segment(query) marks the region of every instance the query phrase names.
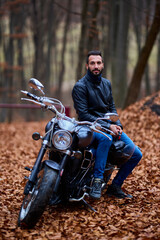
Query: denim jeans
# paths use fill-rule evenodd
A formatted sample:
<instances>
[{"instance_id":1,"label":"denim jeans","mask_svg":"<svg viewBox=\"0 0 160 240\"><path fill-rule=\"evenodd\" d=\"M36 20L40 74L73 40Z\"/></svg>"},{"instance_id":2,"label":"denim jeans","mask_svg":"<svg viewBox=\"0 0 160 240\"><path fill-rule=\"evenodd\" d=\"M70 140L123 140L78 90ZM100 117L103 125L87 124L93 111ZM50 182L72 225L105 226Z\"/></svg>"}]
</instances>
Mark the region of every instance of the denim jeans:
<instances>
[{"instance_id":1,"label":"denim jeans","mask_svg":"<svg viewBox=\"0 0 160 240\"><path fill-rule=\"evenodd\" d=\"M124 181L127 177L132 171L138 163L142 157L142 154L140 150L127 135L123 132L122 131L121 140L121 141L125 142L126 145L127 143L127 151L129 151L131 155L131 158L125 163L121 166L117 174L113 180L112 183L120 186L122 185ZM103 135L99 133L94 133L93 136L93 141L91 142L97 142L97 148L95 152L94 151L95 159L94 178L99 178L103 179L103 175L107 161L108 153L113 140L113 138L111 135L107 134L111 139L111 141L106 137Z\"/></svg>"}]
</instances>

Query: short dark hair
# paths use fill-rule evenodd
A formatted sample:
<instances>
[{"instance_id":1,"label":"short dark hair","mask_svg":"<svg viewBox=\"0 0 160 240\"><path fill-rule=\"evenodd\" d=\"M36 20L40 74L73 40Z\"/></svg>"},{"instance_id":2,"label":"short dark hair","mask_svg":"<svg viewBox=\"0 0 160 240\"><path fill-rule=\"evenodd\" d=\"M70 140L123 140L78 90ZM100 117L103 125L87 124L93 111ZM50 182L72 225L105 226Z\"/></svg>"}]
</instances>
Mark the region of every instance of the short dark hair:
<instances>
[{"instance_id":1,"label":"short dark hair","mask_svg":"<svg viewBox=\"0 0 160 240\"><path fill-rule=\"evenodd\" d=\"M98 55L102 57L101 51L95 50L91 50L93 51L89 51L86 59L86 63L88 64L89 56L94 55L98 56L96 55Z\"/></svg>"}]
</instances>

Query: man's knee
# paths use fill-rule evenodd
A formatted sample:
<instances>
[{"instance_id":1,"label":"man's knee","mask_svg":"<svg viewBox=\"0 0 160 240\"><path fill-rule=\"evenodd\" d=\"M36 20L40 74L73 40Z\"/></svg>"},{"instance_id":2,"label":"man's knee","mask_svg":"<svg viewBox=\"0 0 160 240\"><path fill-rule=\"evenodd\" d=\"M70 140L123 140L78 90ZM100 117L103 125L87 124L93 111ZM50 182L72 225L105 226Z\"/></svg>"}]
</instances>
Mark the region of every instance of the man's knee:
<instances>
[{"instance_id":1,"label":"man's knee","mask_svg":"<svg viewBox=\"0 0 160 240\"><path fill-rule=\"evenodd\" d=\"M99 139L101 143L103 143L104 145L106 145L106 146L111 146L112 143L113 141L113 137L111 135L108 134L108 137L105 136L101 134L100 139ZM108 138L108 137L110 137Z\"/></svg>"},{"instance_id":2,"label":"man's knee","mask_svg":"<svg viewBox=\"0 0 160 240\"><path fill-rule=\"evenodd\" d=\"M134 156L138 161L139 162L141 160L142 156L143 156L141 151L139 147L137 146L136 145L135 150L133 154Z\"/></svg>"},{"instance_id":3,"label":"man's knee","mask_svg":"<svg viewBox=\"0 0 160 240\"><path fill-rule=\"evenodd\" d=\"M139 151L138 150L139 157L140 161L143 155L139 147L137 147Z\"/></svg>"}]
</instances>

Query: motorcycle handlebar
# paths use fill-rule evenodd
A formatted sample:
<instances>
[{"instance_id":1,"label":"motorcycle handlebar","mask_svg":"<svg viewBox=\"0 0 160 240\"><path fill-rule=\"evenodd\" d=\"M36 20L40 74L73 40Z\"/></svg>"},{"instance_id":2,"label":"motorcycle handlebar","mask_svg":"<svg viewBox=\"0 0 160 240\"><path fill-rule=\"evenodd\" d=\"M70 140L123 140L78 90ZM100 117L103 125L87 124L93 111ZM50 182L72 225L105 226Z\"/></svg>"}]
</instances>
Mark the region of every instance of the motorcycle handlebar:
<instances>
[{"instance_id":1,"label":"motorcycle handlebar","mask_svg":"<svg viewBox=\"0 0 160 240\"><path fill-rule=\"evenodd\" d=\"M35 101L40 100L38 99L40 98L35 95L28 92L27 96L34 100L37 100Z\"/></svg>"},{"instance_id":2,"label":"motorcycle handlebar","mask_svg":"<svg viewBox=\"0 0 160 240\"><path fill-rule=\"evenodd\" d=\"M25 100L32 101L34 103L39 104L44 107L46 107L53 112L56 113L63 118L67 120L73 121L78 125L89 125L92 130L96 132L98 132L104 135L111 140L110 137L107 136L104 132L108 133L114 136L115 136L114 132L112 132L112 131L101 126L101 124L97 123L97 119L95 122L84 121L80 122L75 120L76 119L71 119L71 118L66 116L66 115L59 113L57 109L56 109L53 104L53 106L48 106L44 103L43 102L43 98L42 98L30 93L30 92L25 91L21 90L21 92L25 94L27 96L31 98L33 100L26 99L22 99Z\"/></svg>"},{"instance_id":3,"label":"motorcycle handlebar","mask_svg":"<svg viewBox=\"0 0 160 240\"><path fill-rule=\"evenodd\" d=\"M111 138L107 135L105 134L107 133L113 136L116 136L114 132L101 126L102 125L96 122L97 121L93 122L85 121L80 122L76 121L77 125L89 125L91 129L95 132L103 134L105 136L111 140Z\"/></svg>"},{"instance_id":4,"label":"motorcycle handlebar","mask_svg":"<svg viewBox=\"0 0 160 240\"><path fill-rule=\"evenodd\" d=\"M59 113L59 112L51 101L50 98L44 97L46 98L42 97L39 97L27 91L25 91L21 90L22 93L29 97L30 99L25 98L22 98L22 100L30 101L34 103L42 106L43 107L44 107L49 110L59 115L61 115L61 113ZM49 104L50 103L52 105L47 105L46 102L47 100ZM62 104L61 105L61 109L64 110L64 108ZM61 102L59 101L58 101L59 104ZM32 99L33 100L29 100L31 99ZM57 105L57 101L56 103Z\"/></svg>"},{"instance_id":5,"label":"motorcycle handlebar","mask_svg":"<svg viewBox=\"0 0 160 240\"><path fill-rule=\"evenodd\" d=\"M32 94L29 92L21 90L21 92L25 94L27 96L36 101L40 100L39 99L39 97L33 94Z\"/></svg>"}]
</instances>

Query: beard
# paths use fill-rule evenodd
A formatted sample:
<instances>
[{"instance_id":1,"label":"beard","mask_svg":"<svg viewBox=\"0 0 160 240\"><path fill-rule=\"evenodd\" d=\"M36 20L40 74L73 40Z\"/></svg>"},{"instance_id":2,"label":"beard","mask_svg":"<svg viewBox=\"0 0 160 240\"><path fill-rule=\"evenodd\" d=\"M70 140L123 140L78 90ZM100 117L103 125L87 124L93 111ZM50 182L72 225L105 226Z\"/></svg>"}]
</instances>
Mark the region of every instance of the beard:
<instances>
[{"instance_id":1,"label":"beard","mask_svg":"<svg viewBox=\"0 0 160 240\"><path fill-rule=\"evenodd\" d=\"M102 74L103 69L99 70L100 69L96 68L92 70L88 67L89 71L95 76L98 76Z\"/></svg>"}]
</instances>

